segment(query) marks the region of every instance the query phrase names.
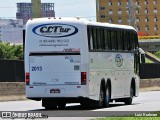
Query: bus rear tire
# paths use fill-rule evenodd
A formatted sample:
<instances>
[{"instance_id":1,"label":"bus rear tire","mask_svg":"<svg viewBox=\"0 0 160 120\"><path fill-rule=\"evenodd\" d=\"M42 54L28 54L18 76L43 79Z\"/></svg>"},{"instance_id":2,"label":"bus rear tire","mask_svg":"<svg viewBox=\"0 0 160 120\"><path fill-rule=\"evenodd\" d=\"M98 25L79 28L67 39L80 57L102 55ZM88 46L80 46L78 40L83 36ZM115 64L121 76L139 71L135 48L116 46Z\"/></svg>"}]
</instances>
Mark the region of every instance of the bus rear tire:
<instances>
[{"instance_id":1,"label":"bus rear tire","mask_svg":"<svg viewBox=\"0 0 160 120\"><path fill-rule=\"evenodd\" d=\"M95 107L95 101L89 100L82 100L80 103L81 107L84 109L92 108Z\"/></svg>"},{"instance_id":2,"label":"bus rear tire","mask_svg":"<svg viewBox=\"0 0 160 120\"><path fill-rule=\"evenodd\" d=\"M60 110L65 109L66 103L58 103L58 107Z\"/></svg>"},{"instance_id":3,"label":"bus rear tire","mask_svg":"<svg viewBox=\"0 0 160 120\"><path fill-rule=\"evenodd\" d=\"M130 92L130 97L125 99L124 103L127 105L131 105L132 104L133 96L133 87L131 85Z\"/></svg>"},{"instance_id":4,"label":"bus rear tire","mask_svg":"<svg viewBox=\"0 0 160 120\"><path fill-rule=\"evenodd\" d=\"M110 97L110 90L109 86L106 86L106 90L104 96L104 107L109 107Z\"/></svg>"},{"instance_id":5,"label":"bus rear tire","mask_svg":"<svg viewBox=\"0 0 160 120\"><path fill-rule=\"evenodd\" d=\"M100 108L103 107L104 99L104 95L105 93L101 84L100 88L99 101L96 102L96 107Z\"/></svg>"},{"instance_id":6,"label":"bus rear tire","mask_svg":"<svg viewBox=\"0 0 160 120\"><path fill-rule=\"evenodd\" d=\"M52 99L43 99L42 102L42 106L45 107L46 110L53 110L57 109L57 103L56 105L53 101L52 103Z\"/></svg>"}]
</instances>

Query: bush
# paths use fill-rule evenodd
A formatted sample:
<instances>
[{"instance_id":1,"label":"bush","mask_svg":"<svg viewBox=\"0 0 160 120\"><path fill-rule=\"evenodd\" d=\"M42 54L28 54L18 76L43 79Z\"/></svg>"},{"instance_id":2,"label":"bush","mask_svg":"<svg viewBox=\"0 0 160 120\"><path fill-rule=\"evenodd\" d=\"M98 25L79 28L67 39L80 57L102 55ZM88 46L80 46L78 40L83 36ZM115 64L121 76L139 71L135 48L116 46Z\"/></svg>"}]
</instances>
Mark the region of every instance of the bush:
<instances>
[{"instance_id":1,"label":"bush","mask_svg":"<svg viewBox=\"0 0 160 120\"><path fill-rule=\"evenodd\" d=\"M0 59L6 59L19 60L23 60L24 56L23 58L23 46L21 45L12 45L9 43L0 42Z\"/></svg>"},{"instance_id":2,"label":"bush","mask_svg":"<svg viewBox=\"0 0 160 120\"><path fill-rule=\"evenodd\" d=\"M160 51L158 51L154 53L154 55L160 58Z\"/></svg>"}]
</instances>

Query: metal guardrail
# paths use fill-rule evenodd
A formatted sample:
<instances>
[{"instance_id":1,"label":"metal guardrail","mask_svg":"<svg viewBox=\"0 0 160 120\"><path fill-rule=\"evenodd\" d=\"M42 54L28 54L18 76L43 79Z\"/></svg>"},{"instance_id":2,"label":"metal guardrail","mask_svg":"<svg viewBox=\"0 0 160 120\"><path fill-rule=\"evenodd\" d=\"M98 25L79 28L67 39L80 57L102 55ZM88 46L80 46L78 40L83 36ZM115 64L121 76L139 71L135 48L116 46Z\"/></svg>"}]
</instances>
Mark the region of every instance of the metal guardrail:
<instances>
[{"instance_id":1,"label":"metal guardrail","mask_svg":"<svg viewBox=\"0 0 160 120\"><path fill-rule=\"evenodd\" d=\"M23 82L25 81L24 66L24 61L10 60L0 60L0 82Z\"/></svg>"},{"instance_id":2,"label":"metal guardrail","mask_svg":"<svg viewBox=\"0 0 160 120\"><path fill-rule=\"evenodd\" d=\"M159 58L153 54L149 52L145 52L145 57L149 59L155 63L160 63L160 58Z\"/></svg>"},{"instance_id":3,"label":"metal guardrail","mask_svg":"<svg viewBox=\"0 0 160 120\"><path fill-rule=\"evenodd\" d=\"M142 63L144 64L140 64L140 78L143 79L159 78L160 78L160 64L158 63Z\"/></svg>"}]
</instances>

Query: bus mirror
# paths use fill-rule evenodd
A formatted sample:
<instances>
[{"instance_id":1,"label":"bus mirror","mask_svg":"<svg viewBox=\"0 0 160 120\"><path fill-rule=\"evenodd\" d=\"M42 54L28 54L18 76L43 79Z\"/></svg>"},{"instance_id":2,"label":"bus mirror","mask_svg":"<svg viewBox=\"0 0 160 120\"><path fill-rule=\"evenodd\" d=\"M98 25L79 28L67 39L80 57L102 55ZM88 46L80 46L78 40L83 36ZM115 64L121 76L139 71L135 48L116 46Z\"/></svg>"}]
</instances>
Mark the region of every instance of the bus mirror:
<instances>
[{"instance_id":1,"label":"bus mirror","mask_svg":"<svg viewBox=\"0 0 160 120\"><path fill-rule=\"evenodd\" d=\"M140 54L145 54L144 50L140 48L139 49Z\"/></svg>"}]
</instances>

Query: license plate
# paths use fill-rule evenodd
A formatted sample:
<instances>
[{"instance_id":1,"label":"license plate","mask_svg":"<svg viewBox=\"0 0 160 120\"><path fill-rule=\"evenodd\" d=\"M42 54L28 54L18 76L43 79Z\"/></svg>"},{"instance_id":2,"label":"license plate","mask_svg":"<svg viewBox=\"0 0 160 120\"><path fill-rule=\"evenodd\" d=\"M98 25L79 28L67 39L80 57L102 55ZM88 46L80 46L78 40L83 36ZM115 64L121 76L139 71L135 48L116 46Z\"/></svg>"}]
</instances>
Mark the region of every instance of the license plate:
<instances>
[{"instance_id":1,"label":"license plate","mask_svg":"<svg viewBox=\"0 0 160 120\"><path fill-rule=\"evenodd\" d=\"M51 88L50 93L60 93L62 91L59 89L52 89Z\"/></svg>"}]
</instances>

